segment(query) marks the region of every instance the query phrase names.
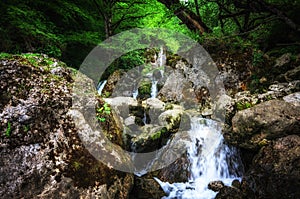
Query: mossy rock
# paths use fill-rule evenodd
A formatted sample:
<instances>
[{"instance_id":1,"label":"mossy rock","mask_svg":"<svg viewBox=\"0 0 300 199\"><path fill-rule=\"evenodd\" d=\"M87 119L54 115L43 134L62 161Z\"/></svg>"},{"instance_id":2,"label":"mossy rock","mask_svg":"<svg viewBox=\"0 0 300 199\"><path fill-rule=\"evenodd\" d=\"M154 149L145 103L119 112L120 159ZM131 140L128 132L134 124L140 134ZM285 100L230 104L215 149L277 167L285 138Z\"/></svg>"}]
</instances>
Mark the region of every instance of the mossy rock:
<instances>
[{"instance_id":1,"label":"mossy rock","mask_svg":"<svg viewBox=\"0 0 300 199\"><path fill-rule=\"evenodd\" d=\"M136 147L135 152L141 153L142 152L144 153L154 151L159 149L164 145L165 145L170 134L166 127L156 126L157 127L152 126L148 125L150 126L145 126L143 130L143 133L132 139L132 141L135 145Z\"/></svg>"},{"instance_id":2,"label":"mossy rock","mask_svg":"<svg viewBox=\"0 0 300 199\"><path fill-rule=\"evenodd\" d=\"M151 91L152 83L150 79L145 79L141 81L138 89L138 94L137 98L140 99L142 99L143 100L151 97Z\"/></svg>"}]
</instances>

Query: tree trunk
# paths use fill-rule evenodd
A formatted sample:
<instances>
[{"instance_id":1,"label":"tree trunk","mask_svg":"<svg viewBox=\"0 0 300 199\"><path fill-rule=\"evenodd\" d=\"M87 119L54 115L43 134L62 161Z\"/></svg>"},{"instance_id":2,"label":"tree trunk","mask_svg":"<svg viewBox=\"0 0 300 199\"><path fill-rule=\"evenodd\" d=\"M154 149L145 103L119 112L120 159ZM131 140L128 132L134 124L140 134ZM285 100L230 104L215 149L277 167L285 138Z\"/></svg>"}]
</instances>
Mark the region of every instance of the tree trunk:
<instances>
[{"instance_id":1,"label":"tree trunk","mask_svg":"<svg viewBox=\"0 0 300 199\"><path fill-rule=\"evenodd\" d=\"M164 4L169 10L173 10L174 14L191 30L195 32L199 31L200 34L202 34L206 32L210 32L210 30L205 24L202 20L201 17L197 15L192 11L186 8L181 4L179 0L157 0L160 2Z\"/></svg>"}]
</instances>

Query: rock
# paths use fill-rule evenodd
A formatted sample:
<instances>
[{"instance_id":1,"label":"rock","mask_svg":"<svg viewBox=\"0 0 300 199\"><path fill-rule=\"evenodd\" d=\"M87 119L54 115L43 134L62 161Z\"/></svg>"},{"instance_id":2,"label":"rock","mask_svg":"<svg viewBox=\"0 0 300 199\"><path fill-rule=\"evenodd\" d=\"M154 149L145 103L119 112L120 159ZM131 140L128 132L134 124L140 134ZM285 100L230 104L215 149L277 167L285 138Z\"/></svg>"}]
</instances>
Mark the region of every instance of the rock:
<instances>
[{"instance_id":1,"label":"rock","mask_svg":"<svg viewBox=\"0 0 300 199\"><path fill-rule=\"evenodd\" d=\"M160 126L146 125L142 127L141 128L141 132L137 135L131 139L132 145L136 146L135 147L135 152L140 153L144 153L154 151L160 148L166 143L167 139L167 138L170 134L166 128L167 127Z\"/></svg>"},{"instance_id":2,"label":"rock","mask_svg":"<svg viewBox=\"0 0 300 199\"><path fill-rule=\"evenodd\" d=\"M232 122L232 132L225 134L225 138L231 143L239 146L246 149L251 149L255 150L259 148L265 142L281 137L283 137L289 134L298 134L300 131L300 122L299 117L300 113L300 109L299 109L287 102L278 100L272 100L262 103L248 109L240 111L233 117Z\"/></svg>"},{"instance_id":3,"label":"rock","mask_svg":"<svg viewBox=\"0 0 300 199\"><path fill-rule=\"evenodd\" d=\"M276 68L280 68L287 64L291 61L291 53L288 53L284 54L275 61L276 62L274 66Z\"/></svg>"},{"instance_id":4,"label":"rock","mask_svg":"<svg viewBox=\"0 0 300 199\"><path fill-rule=\"evenodd\" d=\"M118 82L121 80L122 76L125 73L121 70L117 70L115 71L111 74L107 80L107 82L103 89L102 93L107 93L105 92L109 93L110 96L114 91Z\"/></svg>"},{"instance_id":5,"label":"rock","mask_svg":"<svg viewBox=\"0 0 300 199\"><path fill-rule=\"evenodd\" d=\"M256 157L254 158L252 166L243 179L242 184L242 189L244 193L248 190L252 190L257 198L300 198L300 191L298 188L300 185L300 161L299 163L300 155L300 137L297 135L291 135L281 138L262 148Z\"/></svg>"},{"instance_id":6,"label":"rock","mask_svg":"<svg viewBox=\"0 0 300 199\"><path fill-rule=\"evenodd\" d=\"M189 177L189 162L186 153L184 153L178 158L173 163L166 167L165 167L159 171L159 174L157 175L161 181L166 182L172 183L179 182L187 182ZM169 156L165 156L169 158L171 157Z\"/></svg>"},{"instance_id":7,"label":"rock","mask_svg":"<svg viewBox=\"0 0 300 199\"><path fill-rule=\"evenodd\" d=\"M276 78L278 81L282 81L289 82L295 80L300 80L299 78L300 76L300 66L299 66L295 68L290 70L285 73L280 75Z\"/></svg>"},{"instance_id":8,"label":"rock","mask_svg":"<svg viewBox=\"0 0 300 199\"><path fill-rule=\"evenodd\" d=\"M240 181L236 179L232 181L231 186L239 189L241 185Z\"/></svg>"},{"instance_id":9,"label":"rock","mask_svg":"<svg viewBox=\"0 0 300 199\"><path fill-rule=\"evenodd\" d=\"M221 181L213 181L208 184L208 189L209 189L215 192L219 192L224 186L224 183Z\"/></svg>"},{"instance_id":10,"label":"rock","mask_svg":"<svg viewBox=\"0 0 300 199\"><path fill-rule=\"evenodd\" d=\"M216 196L215 199L244 199L248 197L243 196L243 194L240 190L233 187L230 187L226 186L222 188Z\"/></svg>"},{"instance_id":11,"label":"rock","mask_svg":"<svg viewBox=\"0 0 300 199\"><path fill-rule=\"evenodd\" d=\"M176 132L180 126L181 121L181 117L183 114L183 110L178 109L174 109L172 110L168 110L164 112L160 115L159 116L158 121L159 119L159 124L166 127L168 131L172 131L171 130Z\"/></svg>"},{"instance_id":12,"label":"rock","mask_svg":"<svg viewBox=\"0 0 300 199\"><path fill-rule=\"evenodd\" d=\"M288 94L290 94L294 92L296 92L300 90L300 81L298 80L293 81L288 83L281 83L273 84L269 86L269 91L274 91L277 95L278 97L282 97Z\"/></svg>"},{"instance_id":13,"label":"rock","mask_svg":"<svg viewBox=\"0 0 300 199\"><path fill-rule=\"evenodd\" d=\"M156 98L148 98L147 100L143 101L142 105L146 108L152 109L156 109L162 111L163 111L165 107L165 103Z\"/></svg>"},{"instance_id":14,"label":"rock","mask_svg":"<svg viewBox=\"0 0 300 199\"><path fill-rule=\"evenodd\" d=\"M147 100L142 102L142 106L147 110L147 115L150 122L151 120L151 124L158 124L158 118L160 114L164 111L165 107L165 103L156 98L148 98Z\"/></svg>"},{"instance_id":15,"label":"rock","mask_svg":"<svg viewBox=\"0 0 300 199\"><path fill-rule=\"evenodd\" d=\"M179 71L175 71L169 75L164 85L160 91L159 92L157 98L163 101L164 102L180 102L182 98L182 92L186 81L182 73L178 72Z\"/></svg>"},{"instance_id":16,"label":"rock","mask_svg":"<svg viewBox=\"0 0 300 199\"><path fill-rule=\"evenodd\" d=\"M7 134L0 133L0 198L7 198L124 198L128 198L133 184L133 175L120 172L113 169L95 159L86 149L78 135L80 128L85 133L90 133L80 137L90 141L94 138L91 133L90 125L95 119L95 106L97 102L94 97L94 85L92 80L77 72L77 78L82 80L75 83L72 90L71 86L74 78L61 62L44 56L25 54L31 58L30 62L21 56L13 56L11 60L0 61L0 73L1 97L3 91L8 96L5 100L5 104L1 104L0 115L1 121L0 126L1 130L6 128ZM79 126L75 127L74 121L69 115L72 111ZM51 59L51 62L58 63L54 66L46 66L49 60L44 59ZM88 88L85 96L80 92L83 88ZM74 94L73 103L73 108L71 111L71 94ZM92 117L92 120L86 121L85 118ZM36 61L35 66L31 65L32 61ZM57 69L50 67L62 67ZM85 114L80 112L86 110Z\"/></svg>"},{"instance_id":17,"label":"rock","mask_svg":"<svg viewBox=\"0 0 300 199\"><path fill-rule=\"evenodd\" d=\"M283 100L294 105L295 106L300 106L300 92L296 92L296 93L291 94L284 97L283 96Z\"/></svg>"},{"instance_id":18,"label":"rock","mask_svg":"<svg viewBox=\"0 0 300 199\"><path fill-rule=\"evenodd\" d=\"M263 102L269 101L269 100L282 98L287 95L296 92L300 91L300 81L296 80L288 83L278 83L270 85L268 89L269 90L264 93L260 94L252 94L248 91L237 92L232 99L230 97L225 95L221 97L219 102L215 105L217 105L216 110L224 110L224 106L225 108L225 120L226 124L231 125L232 119L236 112L242 110L253 107L254 106ZM219 105L222 108L218 108ZM215 114L218 115L218 113Z\"/></svg>"},{"instance_id":19,"label":"rock","mask_svg":"<svg viewBox=\"0 0 300 199\"><path fill-rule=\"evenodd\" d=\"M112 108L119 116L123 118L127 118L128 117L130 112L129 111L129 107L136 106L138 106L138 101L130 97L115 97L113 98L106 98L104 99Z\"/></svg>"},{"instance_id":20,"label":"rock","mask_svg":"<svg viewBox=\"0 0 300 199\"><path fill-rule=\"evenodd\" d=\"M152 81L150 79L146 78L145 78L141 80L138 87L138 94L137 99L144 100L151 97L151 93Z\"/></svg>"},{"instance_id":21,"label":"rock","mask_svg":"<svg viewBox=\"0 0 300 199\"><path fill-rule=\"evenodd\" d=\"M131 116L129 117L124 120L124 124L127 126L134 125L135 123L135 116Z\"/></svg>"},{"instance_id":22,"label":"rock","mask_svg":"<svg viewBox=\"0 0 300 199\"><path fill-rule=\"evenodd\" d=\"M161 198L165 195L164 191L160 188L159 184L152 178L146 177L140 178L142 177L135 177L135 184L133 189L131 193L131 197L129 198L136 199L142 199L157 198Z\"/></svg>"}]
</instances>

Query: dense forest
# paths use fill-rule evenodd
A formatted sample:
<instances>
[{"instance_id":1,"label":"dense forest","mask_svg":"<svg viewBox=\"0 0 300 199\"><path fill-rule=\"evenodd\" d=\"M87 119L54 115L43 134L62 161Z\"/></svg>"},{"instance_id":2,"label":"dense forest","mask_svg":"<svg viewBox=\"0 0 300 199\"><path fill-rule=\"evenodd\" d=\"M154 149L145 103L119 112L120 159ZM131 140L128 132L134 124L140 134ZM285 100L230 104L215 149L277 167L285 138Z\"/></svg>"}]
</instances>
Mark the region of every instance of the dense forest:
<instances>
[{"instance_id":1,"label":"dense forest","mask_svg":"<svg viewBox=\"0 0 300 199\"><path fill-rule=\"evenodd\" d=\"M255 61L259 56L259 52L272 54L288 52L294 53L299 52L299 13L300 5L298 1L289 0L281 1L265 1L256 0L252 1L246 0L239 1L231 0L191 0L187 1L173 0L134 0L130 1L124 0L62 1L58 0L46 2L42 1L12 1L1 1L1 26L0 51L10 53L22 53L26 52L43 53L61 59L71 66L78 68L82 61L92 48L110 36L132 28L155 27L167 28L181 32L198 41L203 45L210 44L217 46L226 46L228 51L232 48L251 48L255 53L253 54ZM135 60L135 57L129 59Z\"/></svg>"},{"instance_id":2,"label":"dense forest","mask_svg":"<svg viewBox=\"0 0 300 199\"><path fill-rule=\"evenodd\" d=\"M158 198L169 199L179 198L192 199L267 199L300 198L300 0L52 0L48 1L34 0L1 0L0 6L0 198L63 198L140 199ZM169 40L162 45L130 50L132 46L139 44L144 47L148 41ZM162 31L137 38L135 34L121 35L148 29ZM94 49L104 49L110 49L94 55L95 60L88 59ZM101 76L98 70L104 63L109 65ZM186 54L171 50L169 44L182 49ZM109 46L111 41L125 42L122 46ZM127 52L108 62L115 52L123 52ZM177 33L180 37L168 37L167 30ZM194 43L206 50L205 52L193 47ZM190 59L182 55L191 55L199 59ZM178 38L192 41L187 45Z\"/></svg>"}]
</instances>

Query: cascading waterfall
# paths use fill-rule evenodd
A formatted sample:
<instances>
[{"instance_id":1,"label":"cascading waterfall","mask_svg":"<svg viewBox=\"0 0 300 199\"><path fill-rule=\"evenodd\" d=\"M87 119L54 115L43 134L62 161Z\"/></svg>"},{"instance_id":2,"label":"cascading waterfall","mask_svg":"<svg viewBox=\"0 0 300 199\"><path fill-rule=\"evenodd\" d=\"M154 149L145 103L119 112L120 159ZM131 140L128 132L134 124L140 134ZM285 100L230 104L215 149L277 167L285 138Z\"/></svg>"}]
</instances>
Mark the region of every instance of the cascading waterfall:
<instances>
[{"instance_id":1,"label":"cascading waterfall","mask_svg":"<svg viewBox=\"0 0 300 199\"><path fill-rule=\"evenodd\" d=\"M151 89L151 98L156 98L157 94L158 89L157 91L157 85L158 81L156 79L155 81L153 77Z\"/></svg>"},{"instance_id":2,"label":"cascading waterfall","mask_svg":"<svg viewBox=\"0 0 300 199\"><path fill-rule=\"evenodd\" d=\"M163 46L162 48L161 46L160 51L158 54L158 57L155 53L154 57L156 61L155 62L154 67L159 69L162 78L164 74L164 72L162 68L159 68L163 66L166 64L166 56ZM158 91L157 87L158 81L153 75L152 73L150 76L150 77L152 81L151 92L151 98L156 98ZM132 93L132 97L135 99L137 98L138 94L138 86L135 86L135 87Z\"/></svg>"},{"instance_id":3,"label":"cascading waterfall","mask_svg":"<svg viewBox=\"0 0 300 199\"><path fill-rule=\"evenodd\" d=\"M235 179L239 179L243 171L240 160L237 156L236 150L232 149L225 145L221 130L217 122L200 118L192 118L189 134L191 141L188 145L187 148L188 159L190 163L190 168L189 166L190 173L189 182L183 183L175 183L171 184L167 182L163 182L156 178L155 178L167 195L162 199L171 199L175 198L188 199L208 199L216 197L216 193L208 189L207 186L211 181L221 180L225 185L229 185Z\"/></svg>"},{"instance_id":4,"label":"cascading waterfall","mask_svg":"<svg viewBox=\"0 0 300 199\"><path fill-rule=\"evenodd\" d=\"M132 93L133 96L131 96L135 99L137 99L138 93L138 86L136 86L136 89L135 87Z\"/></svg>"},{"instance_id":5,"label":"cascading waterfall","mask_svg":"<svg viewBox=\"0 0 300 199\"><path fill-rule=\"evenodd\" d=\"M108 80L102 80L104 81L100 81L97 87L98 94L101 95L105 85L106 85L107 81Z\"/></svg>"},{"instance_id":6,"label":"cascading waterfall","mask_svg":"<svg viewBox=\"0 0 300 199\"><path fill-rule=\"evenodd\" d=\"M161 46L160 51L158 55L157 63L158 67L164 66L166 63L166 56L164 52L164 48L162 47Z\"/></svg>"}]
</instances>

